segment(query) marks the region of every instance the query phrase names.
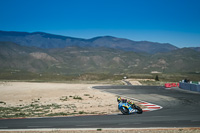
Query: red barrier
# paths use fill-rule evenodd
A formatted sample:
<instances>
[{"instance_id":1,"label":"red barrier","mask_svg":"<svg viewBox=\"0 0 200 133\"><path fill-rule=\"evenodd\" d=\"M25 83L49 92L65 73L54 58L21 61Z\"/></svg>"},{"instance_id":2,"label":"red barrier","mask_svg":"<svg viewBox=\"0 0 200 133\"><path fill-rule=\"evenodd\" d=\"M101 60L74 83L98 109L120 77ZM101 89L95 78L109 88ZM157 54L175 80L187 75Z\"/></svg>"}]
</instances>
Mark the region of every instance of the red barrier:
<instances>
[{"instance_id":1,"label":"red barrier","mask_svg":"<svg viewBox=\"0 0 200 133\"><path fill-rule=\"evenodd\" d=\"M173 87L177 87L176 83L171 83L172 88Z\"/></svg>"},{"instance_id":2,"label":"red barrier","mask_svg":"<svg viewBox=\"0 0 200 133\"><path fill-rule=\"evenodd\" d=\"M179 87L179 83L165 83L165 88L178 87Z\"/></svg>"},{"instance_id":3,"label":"red barrier","mask_svg":"<svg viewBox=\"0 0 200 133\"><path fill-rule=\"evenodd\" d=\"M177 83L178 88L179 87L179 83Z\"/></svg>"},{"instance_id":4,"label":"red barrier","mask_svg":"<svg viewBox=\"0 0 200 133\"><path fill-rule=\"evenodd\" d=\"M165 86L165 88L171 88L171 87L170 83L166 83Z\"/></svg>"}]
</instances>

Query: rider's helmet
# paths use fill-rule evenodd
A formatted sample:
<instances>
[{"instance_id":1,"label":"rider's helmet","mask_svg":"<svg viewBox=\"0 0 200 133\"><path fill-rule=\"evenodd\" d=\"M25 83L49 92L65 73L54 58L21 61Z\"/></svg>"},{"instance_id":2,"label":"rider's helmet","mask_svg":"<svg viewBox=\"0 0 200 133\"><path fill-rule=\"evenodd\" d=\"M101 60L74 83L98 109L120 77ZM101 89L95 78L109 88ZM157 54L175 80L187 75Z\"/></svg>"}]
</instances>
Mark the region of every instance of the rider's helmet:
<instances>
[{"instance_id":1,"label":"rider's helmet","mask_svg":"<svg viewBox=\"0 0 200 133\"><path fill-rule=\"evenodd\" d=\"M118 97L117 100L119 103L121 101L121 97Z\"/></svg>"},{"instance_id":2,"label":"rider's helmet","mask_svg":"<svg viewBox=\"0 0 200 133\"><path fill-rule=\"evenodd\" d=\"M132 104L132 103L129 99L127 102L128 104Z\"/></svg>"}]
</instances>

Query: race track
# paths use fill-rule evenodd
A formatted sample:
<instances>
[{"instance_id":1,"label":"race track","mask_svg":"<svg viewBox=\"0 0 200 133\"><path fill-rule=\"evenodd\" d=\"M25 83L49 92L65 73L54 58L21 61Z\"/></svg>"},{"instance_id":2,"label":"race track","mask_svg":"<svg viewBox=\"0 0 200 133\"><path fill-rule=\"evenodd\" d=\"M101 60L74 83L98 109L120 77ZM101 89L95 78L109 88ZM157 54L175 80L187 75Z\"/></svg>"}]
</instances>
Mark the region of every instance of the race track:
<instances>
[{"instance_id":1,"label":"race track","mask_svg":"<svg viewBox=\"0 0 200 133\"><path fill-rule=\"evenodd\" d=\"M38 118L16 119L0 119L0 130L11 129L21 129L56 128L139 128L162 127L200 127L200 93L189 92L178 89L165 89L164 87L156 86L134 86L128 85L130 86L97 86L93 88L98 89L112 93L138 99L159 105L163 107L162 109L154 111L148 112L144 112L143 114L127 115L116 114L112 115L87 116L64 117L44 118ZM116 109L117 107L117 101L116 103Z\"/></svg>"}]
</instances>

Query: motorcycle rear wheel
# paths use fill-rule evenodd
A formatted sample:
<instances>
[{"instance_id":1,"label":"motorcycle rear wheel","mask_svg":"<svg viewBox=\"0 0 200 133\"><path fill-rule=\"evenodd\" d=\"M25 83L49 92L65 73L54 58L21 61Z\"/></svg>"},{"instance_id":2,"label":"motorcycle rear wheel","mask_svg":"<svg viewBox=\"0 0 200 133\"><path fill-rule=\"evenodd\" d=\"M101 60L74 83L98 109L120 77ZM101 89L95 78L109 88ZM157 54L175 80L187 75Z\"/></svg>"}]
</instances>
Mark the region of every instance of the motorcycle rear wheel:
<instances>
[{"instance_id":1,"label":"motorcycle rear wheel","mask_svg":"<svg viewBox=\"0 0 200 133\"><path fill-rule=\"evenodd\" d=\"M124 107L125 108L122 108L119 110L123 113L121 114L128 115L129 114L129 110L128 109Z\"/></svg>"}]
</instances>

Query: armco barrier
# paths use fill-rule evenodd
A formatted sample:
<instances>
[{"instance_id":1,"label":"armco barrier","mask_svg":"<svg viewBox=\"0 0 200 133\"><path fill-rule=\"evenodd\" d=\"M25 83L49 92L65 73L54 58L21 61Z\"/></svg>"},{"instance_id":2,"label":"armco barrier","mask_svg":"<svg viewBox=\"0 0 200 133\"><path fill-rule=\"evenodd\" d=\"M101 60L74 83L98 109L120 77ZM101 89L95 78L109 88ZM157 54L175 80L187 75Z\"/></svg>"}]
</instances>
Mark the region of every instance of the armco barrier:
<instances>
[{"instance_id":1,"label":"armco barrier","mask_svg":"<svg viewBox=\"0 0 200 133\"><path fill-rule=\"evenodd\" d=\"M180 81L179 86L179 88L183 88L183 85Z\"/></svg>"},{"instance_id":2,"label":"armco barrier","mask_svg":"<svg viewBox=\"0 0 200 133\"><path fill-rule=\"evenodd\" d=\"M196 91L200 92L200 84L184 83L180 82L179 84L179 88L192 91Z\"/></svg>"},{"instance_id":3,"label":"armco barrier","mask_svg":"<svg viewBox=\"0 0 200 133\"><path fill-rule=\"evenodd\" d=\"M200 92L200 85L197 85L197 91Z\"/></svg>"},{"instance_id":4,"label":"armco barrier","mask_svg":"<svg viewBox=\"0 0 200 133\"><path fill-rule=\"evenodd\" d=\"M197 85L195 84L190 84L190 87L191 91L197 91Z\"/></svg>"}]
</instances>

